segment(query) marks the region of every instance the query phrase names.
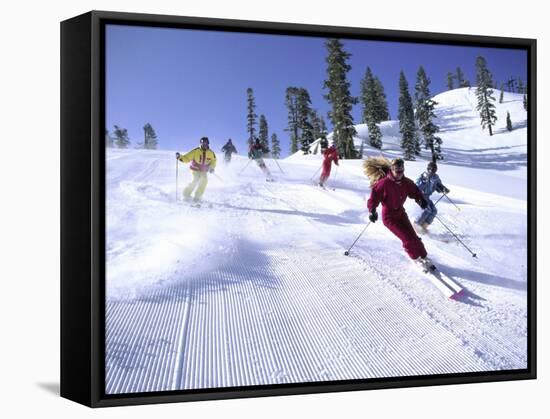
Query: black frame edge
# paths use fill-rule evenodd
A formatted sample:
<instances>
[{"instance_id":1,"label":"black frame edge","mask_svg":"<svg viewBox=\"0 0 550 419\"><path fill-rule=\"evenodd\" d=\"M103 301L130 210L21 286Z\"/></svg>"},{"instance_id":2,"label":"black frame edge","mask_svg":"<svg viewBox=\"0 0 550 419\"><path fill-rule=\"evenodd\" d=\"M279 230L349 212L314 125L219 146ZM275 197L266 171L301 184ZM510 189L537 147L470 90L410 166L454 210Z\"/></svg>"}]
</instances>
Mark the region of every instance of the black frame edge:
<instances>
[{"instance_id":1,"label":"black frame edge","mask_svg":"<svg viewBox=\"0 0 550 419\"><path fill-rule=\"evenodd\" d=\"M204 28L209 30L238 31L268 34L280 34L284 32L291 35L314 36L325 36L331 34L352 39L356 38L361 39L367 38L395 42L408 42L434 44L471 45L477 45L481 43L488 47L515 49L513 48L524 48L535 40L530 38L517 38L486 35L454 34L437 32L426 32L407 30L394 30L346 26L334 26L315 24L263 21L241 20L221 18L199 17L120 12L99 10L95 10L91 12L100 20L113 20L120 24L139 25L146 21L148 26L161 26L172 27L180 25L187 27Z\"/></svg>"},{"instance_id":2,"label":"black frame edge","mask_svg":"<svg viewBox=\"0 0 550 419\"><path fill-rule=\"evenodd\" d=\"M91 299L91 272L92 268L90 231L92 231L90 214L92 185L90 181L91 164L89 150L91 140L90 136L91 116L90 86L92 78L90 67L93 60L90 48L91 42L91 12L61 23L61 60L60 64L61 82L60 124L61 180L61 203L61 253L61 336L60 391L61 396L76 402L91 406L91 379L94 369L91 350L92 338L90 331L91 315L94 309Z\"/></svg>"},{"instance_id":3,"label":"black frame edge","mask_svg":"<svg viewBox=\"0 0 550 419\"><path fill-rule=\"evenodd\" d=\"M528 363L532 379L537 378L537 286L537 181L537 111L536 107L537 99L537 42L534 38L529 44L528 51L528 151L528 222L527 230L529 239L528 246L528 265L527 269L528 275L528 294L529 298L528 302L529 306L528 315Z\"/></svg>"}]
</instances>

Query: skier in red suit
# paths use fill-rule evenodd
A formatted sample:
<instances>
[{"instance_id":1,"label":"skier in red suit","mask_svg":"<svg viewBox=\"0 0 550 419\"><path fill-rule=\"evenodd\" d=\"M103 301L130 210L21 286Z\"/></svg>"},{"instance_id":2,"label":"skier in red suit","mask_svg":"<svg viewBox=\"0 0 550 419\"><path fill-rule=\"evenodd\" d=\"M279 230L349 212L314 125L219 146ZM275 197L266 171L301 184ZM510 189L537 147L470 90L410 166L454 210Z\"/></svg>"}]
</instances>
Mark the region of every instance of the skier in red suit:
<instances>
[{"instance_id":1,"label":"skier in red suit","mask_svg":"<svg viewBox=\"0 0 550 419\"><path fill-rule=\"evenodd\" d=\"M370 221L374 223L378 219L377 206L382 202L382 220L384 225L396 236L402 241L403 247L409 257L422 266L428 268L433 265L427 256L427 252L421 240L417 235L411 223L403 206L407 198L412 198L419 204L422 209L426 208L428 204L421 191L412 180L404 176L404 161L399 158L392 160L390 169L385 177L378 180L372 188L370 197L367 203Z\"/></svg>"},{"instance_id":2,"label":"skier in red suit","mask_svg":"<svg viewBox=\"0 0 550 419\"><path fill-rule=\"evenodd\" d=\"M319 181L319 186L323 187L325 182L329 178L333 160L336 166L340 165L338 162L339 158L338 153L335 146L332 145L324 151L323 154L322 172Z\"/></svg>"}]
</instances>

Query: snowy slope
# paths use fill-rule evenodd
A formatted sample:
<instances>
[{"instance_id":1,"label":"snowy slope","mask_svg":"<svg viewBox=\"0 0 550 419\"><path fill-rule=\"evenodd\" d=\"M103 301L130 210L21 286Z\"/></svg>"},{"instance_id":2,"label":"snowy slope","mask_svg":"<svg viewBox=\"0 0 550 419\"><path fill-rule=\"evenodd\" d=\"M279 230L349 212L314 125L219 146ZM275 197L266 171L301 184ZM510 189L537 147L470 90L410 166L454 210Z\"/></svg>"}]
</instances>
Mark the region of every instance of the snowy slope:
<instances>
[{"instance_id":1,"label":"snowy slope","mask_svg":"<svg viewBox=\"0 0 550 419\"><path fill-rule=\"evenodd\" d=\"M468 290L460 301L447 300L411 264L397 240L379 223L370 226L349 257L342 255L365 226L364 198L370 191L359 161L344 161L332 175L332 188L323 192L309 181L321 164L320 155L292 156L280 162L282 174L273 160L265 160L278 181L267 184L253 162L244 169L248 159L237 156L229 167L220 162L216 177L211 176L205 197L213 206L196 209L175 201L175 164L173 151L107 150L107 328L106 391L110 393L185 389L526 368L526 137L525 116L519 96L505 94L505 103L497 104L500 124L504 127L506 109L520 128L508 134L499 128L492 139L480 129L476 115L474 89L458 89L435 97L445 156L439 171L460 211L445 200L439 201L440 217L480 258L473 259L436 220L423 241L437 265ZM399 138L395 120L382 123L385 156L397 155ZM413 178L425 168L425 160L406 164L406 174ZM179 164L179 190L191 179L187 167ZM420 213L412 201L405 207L412 218ZM359 136L367 135L365 126L358 126Z\"/></svg>"}]
</instances>

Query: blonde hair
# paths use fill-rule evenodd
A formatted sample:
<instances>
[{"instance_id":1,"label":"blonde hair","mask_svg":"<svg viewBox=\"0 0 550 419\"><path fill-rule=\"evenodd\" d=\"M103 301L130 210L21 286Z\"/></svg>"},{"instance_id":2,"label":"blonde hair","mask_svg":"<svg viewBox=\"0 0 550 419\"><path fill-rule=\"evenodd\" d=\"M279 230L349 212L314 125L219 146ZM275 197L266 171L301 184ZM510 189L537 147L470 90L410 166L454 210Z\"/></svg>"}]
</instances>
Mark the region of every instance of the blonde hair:
<instances>
[{"instance_id":1,"label":"blonde hair","mask_svg":"<svg viewBox=\"0 0 550 419\"><path fill-rule=\"evenodd\" d=\"M369 178L371 188L376 182L386 176L390 169L393 161L391 162L387 158L380 156L378 157L369 157L364 161L363 166L365 175Z\"/></svg>"}]
</instances>

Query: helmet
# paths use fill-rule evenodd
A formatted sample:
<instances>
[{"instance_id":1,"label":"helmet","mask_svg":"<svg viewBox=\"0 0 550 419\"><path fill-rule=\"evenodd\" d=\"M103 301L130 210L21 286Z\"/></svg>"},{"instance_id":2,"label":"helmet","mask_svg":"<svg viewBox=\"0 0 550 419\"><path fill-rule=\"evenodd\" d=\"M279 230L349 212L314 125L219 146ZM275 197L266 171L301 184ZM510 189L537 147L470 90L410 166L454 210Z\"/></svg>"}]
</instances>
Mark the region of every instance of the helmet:
<instances>
[{"instance_id":1,"label":"helmet","mask_svg":"<svg viewBox=\"0 0 550 419\"><path fill-rule=\"evenodd\" d=\"M202 144L204 143L209 144L209 140L208 137L203 137L200 139L200 143Z\"/></svg>"},{"instance_id":2,"label":"helmet","mask_svg":"<svg viewBox=\"0 0 550 419\"><path fill-rule=\"evenodd\" d=\"M429 162L427 166L427 170L433 173L436 173L437 169L437 165L436 163L432 161L433 162Z\"/></svg>"}]
</instances>

